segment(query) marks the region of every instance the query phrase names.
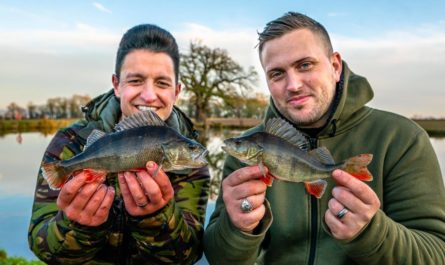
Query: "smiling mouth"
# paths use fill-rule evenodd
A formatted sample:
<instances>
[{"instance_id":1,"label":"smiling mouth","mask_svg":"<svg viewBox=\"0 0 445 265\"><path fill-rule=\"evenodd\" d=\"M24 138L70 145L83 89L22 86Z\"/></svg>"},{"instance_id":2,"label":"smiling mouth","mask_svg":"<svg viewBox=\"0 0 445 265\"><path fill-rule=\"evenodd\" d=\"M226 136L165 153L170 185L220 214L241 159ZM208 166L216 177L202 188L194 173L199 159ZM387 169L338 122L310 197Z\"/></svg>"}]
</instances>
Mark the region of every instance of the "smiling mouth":
<instances>
[{"instance_id":1,"label":"smiling mouth","mask_svg":"<svg viewBox=\"0 0 445 265\"><path fill-rule=\"evenodd\" d=\"M140 105L136 107L141 111L147 111L149 110L155 112L160 108L155 107L147 106L146 106L145 106Z\"/></svg>"}]
</instances>

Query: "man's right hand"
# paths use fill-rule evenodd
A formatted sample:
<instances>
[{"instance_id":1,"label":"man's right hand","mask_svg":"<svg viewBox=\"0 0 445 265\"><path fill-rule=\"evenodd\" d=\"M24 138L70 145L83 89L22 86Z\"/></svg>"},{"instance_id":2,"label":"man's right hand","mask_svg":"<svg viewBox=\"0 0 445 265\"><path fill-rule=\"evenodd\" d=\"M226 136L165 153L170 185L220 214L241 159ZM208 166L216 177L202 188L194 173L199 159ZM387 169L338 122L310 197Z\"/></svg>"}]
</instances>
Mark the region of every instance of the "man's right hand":
<instances>
[{"instance_id":1,"label":"man's right hand","mask_svg":"<svg viewBox=\"0 0 445 265\"><path fill-rule=\"evenodd\" d=\"M82 172L78 173L64 185L60 191L57 201L57 205L70 220L86 226L98 226L102 224L107 220L111 206L113 202L115 192L113 187L108 187L100 182L96 181L92 182L87 182L87 176Z\"/></svg>"},{"instance_id":2,"label":"man's right hand","mask_svg":"<svg viewBox=\"0 0 445 265\"><path fill-rule=\"evenodd\" d=\"M247 167L241 168L233 172L223 180L222 184L223 194L223 198L226 209L233 225L242 231L250 233L256 228L263 217L264 217L266 209L264 203L267 186L264 182L259 179L263 174L258 166L249 166ZM243 212L240 207L243 199L247 199L252 206L252 211L248 212ZM264 168L266 172L263 173L267 174L268 170Z\"/></svg>"}]
</instances>

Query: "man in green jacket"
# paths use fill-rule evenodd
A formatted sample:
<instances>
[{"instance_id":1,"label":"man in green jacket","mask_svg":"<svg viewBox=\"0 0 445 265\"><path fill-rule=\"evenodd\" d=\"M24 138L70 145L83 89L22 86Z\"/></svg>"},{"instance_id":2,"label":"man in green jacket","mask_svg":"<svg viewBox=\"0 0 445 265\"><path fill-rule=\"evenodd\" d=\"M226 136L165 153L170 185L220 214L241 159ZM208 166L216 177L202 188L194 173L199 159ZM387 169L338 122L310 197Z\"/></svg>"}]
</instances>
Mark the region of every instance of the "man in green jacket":
<instances>
[{"instance_id":1,"label":"man in green jacket","mask_svg":"<svg viewBox=\"0 0 445 265\"><path fill-rule=\"evenodd\" d=\"M269 189L260 179L264 173L259 166L248 166L231 157L227 158L223 172L222 193L218 198L215 209L204 236L204 251L210 264L327 264L331 265L342 264L445 264L445 189L438 162L426 132L410 120L398 115L364 106L373 98L373 92L366 79L352 72L337 52L333 52L329 37L324 27L312 19L299 13L290 12L267 24L263 32L259 33L259 54L271 95L271 101L266 113L265 121L278 117L287 120L307 137L312 148L323 146L330 150L335 161L342 161L358 154L367 153L373 154L373 159L368 168L374 178L371 182L363 182L341 170L333 171L324 196L318 199L306 192L304 184L276 180ZM244 135L265 130L262 124L247 131Z\"/></svg>"},{"instance_id":2,"label":"man in green jacket","mask_svg":"<svg viewBox=\"0 0 445 265\"><path fill-rule=\"evenodd\" d=\"M29 244L33 252L43 261L49 264L192 264L198 260L202 254L202 240L209 179L207 166L196 170L171 173L167 174L152 161L147 161L146 170L107 175L103 183L98 181L90 182L84 172L77 173L59 190L51 190L41 171L39 169L32 216L29 231ZM150 109L156 112L162 120L185 136L191 138L197 137L191 121L174 105L181 89L178 79L179 55L177 43L171 34L165 30L154 25L146 24L133 27L124 34L117 53L115 73L112 78L114 89L92 100L84 109L86 113L85 119L57 132L44 154L43 162L68 159L83 151L87 138L95 128L109 133L114 131L114 127L122 118L146 109Z\"/></svg>"}]
</instances>

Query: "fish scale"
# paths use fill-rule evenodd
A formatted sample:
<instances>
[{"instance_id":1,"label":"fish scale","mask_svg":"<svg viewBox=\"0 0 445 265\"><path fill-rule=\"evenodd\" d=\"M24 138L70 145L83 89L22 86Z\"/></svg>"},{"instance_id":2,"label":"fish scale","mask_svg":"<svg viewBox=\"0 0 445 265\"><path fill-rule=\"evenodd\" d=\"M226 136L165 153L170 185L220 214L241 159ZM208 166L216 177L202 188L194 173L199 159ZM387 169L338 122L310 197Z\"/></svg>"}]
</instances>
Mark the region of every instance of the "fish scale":
<instances>
[{"instance_id":1,"label":"fish scale","mask_svg":"<svg viewBox=\"0 0 445 265\"><path fill-rule=\"evenodd\" d=\"M264 132L258 132L248 135L224 140L223 150L243 162L249 165L259 165L261 169L265 166L268 168L268 174L279 180L294 182L304 182L308 192L320 199L327 187L327 182L322 179L330 177L333 170L338 169L344 170L360 180L368 181L372 181L372 174L368 171L367 166L372 161L372 154L362 154L345 160L339 163L335 163L334 159L327 148L321 147L313 150L309 150L310 144L303 134L286 121L280 118L275 118L267 121ZM263 172L264 178L262 178L267 184L271 184L272 180Z\"/></svg>"},{"instance_id":2,"label":"fish scale","mask_svg":"<svg viewBox=\"0 0 445 265\"><path fill-rule=\"evenodd\" d=\"M199 168L208 164L205 158L208 152L202 145L195 141L184 137L172 128L167 126L154 112L148 110L143 112L139 112L121 121L116 127L116 132L106 134L95 129L88 138L83 152L67 160L53 162L42 164L43 175L52 189L60 189L71 174L79 170L86 170L94 172L102 176L107 173L137 170L144 168L148 161L154 161L165 171L181 170L191 168Z\"/></svg>"}]
</instances>

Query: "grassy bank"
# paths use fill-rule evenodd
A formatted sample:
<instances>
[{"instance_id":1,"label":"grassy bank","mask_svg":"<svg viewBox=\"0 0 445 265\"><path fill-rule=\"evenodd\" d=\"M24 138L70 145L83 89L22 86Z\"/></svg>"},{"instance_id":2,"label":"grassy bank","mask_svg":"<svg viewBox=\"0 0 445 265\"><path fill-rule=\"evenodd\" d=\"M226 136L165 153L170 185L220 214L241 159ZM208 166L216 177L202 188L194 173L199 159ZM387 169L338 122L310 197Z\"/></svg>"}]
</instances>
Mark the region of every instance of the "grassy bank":
<instances>
[{"instance_id":1,"label":"grassy bank","mask_svg":"<svg viewBox=\"0 0 445 265\"><path fill-rule=\"evenodd\" d=\"M414 121L427 131L430 136L435 137L445 137L445 119L414 119Z\"/></svg>"},{"instance_id":2,"label":"grassy bank","mask_svg":"<svg viewBox=\"0 0 445 265\"><path fill-rule=\"evenodd\" d=\"M78 119L36 119L30 120L26 119L24 120L0 120L0 134L4 134L14 132L42 132L48 134L55 133L57 129L68 126L70 124L76 121Z\"/></svg>"},{"instance_id":3,"label":"grassy bank","mask_svg":"<svg viewBox=\"0 0 445 265\"><path fill-rule=\"evenodd\" d=\"M26 260L25 258L19 257L8 257L6 251L2 249L0 249L0 265L45 265L45 263L38 260Z\"/></svg>"},{"instance_id":4,"label":"grassy bank","mask_svg":"<svg viewBox=\"0 0 445 265\"><path fill-rule=\"evenodd\" d=\"M3 134L13 132L32 132L37 131L50 134L55 132L59 128L65 127L77 120L75 119L37 119L35 120L0 120L0 134ZM258 125L261 121L260 119L250 118L208 118L206 124L207 127L218 128L239 128L243 129L252 127ZM428 120L418 119L413 120L428 132L431 137L445 137L445 119L432 119ZM197 124L195 121L195 125L199 128L203 128L205 124Z\"/></svg>"}]
</instances>

